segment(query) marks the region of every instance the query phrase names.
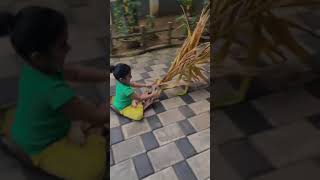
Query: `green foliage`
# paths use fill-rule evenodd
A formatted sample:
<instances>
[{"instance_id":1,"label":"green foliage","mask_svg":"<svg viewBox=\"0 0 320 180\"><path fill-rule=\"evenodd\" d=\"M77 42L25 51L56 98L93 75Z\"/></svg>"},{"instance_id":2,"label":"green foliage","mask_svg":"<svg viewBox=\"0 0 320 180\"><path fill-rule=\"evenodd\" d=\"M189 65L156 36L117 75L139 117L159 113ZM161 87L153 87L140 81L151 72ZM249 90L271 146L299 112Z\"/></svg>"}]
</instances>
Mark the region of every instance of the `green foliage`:
<instances>
[{"instance_id":1,"label":"green foliage","mask_svg":"<svg viewBox=\"0 0 320 180\"><path fill-rule=\"evenodd\" d=\"M147 15L146 18L146 25L147 29L153 29L155 26L155 16L151 15Z\"/></svg>"},{"instance_id":2,"label":"green foliage","mask_svg":"<svg viewBox=\"0 0 320 180\"><path fill-rule=\"evenodd\" d=\"M190 26L190 28L193 32L194 27L195 28L197 21L199 17L198 16L188 17L188 21L183 14L182 16L181 14L181 16L179 16L176 18L176 22L179 22L177 23L182 24L178 27L181 28L184 33L187 34L188 32L188 26Z\"/></svg>"},{"instance_id":3,"label":"green foliage","mask_svg":"<svg viewBox=\"0 0 320 180\"><path fill-rule=\"evenodd\" d=\"M141 3L137 0L124 0L125 12L125 16L129 27L131 32L132 32L133 28L134 27L138 25L138 19L137 10Z\"/></svg>"},{"instance_id":4,"label":"green foliage","mask_svg":"<svg viewBox=\"0 0 320 180\"><path fill-rule=\"evenodd\" d=\"M114 6L114 7L112 11L114 18L113 22L114 22L116 29L117 33L119 33L121 35L128 35L129 33L129 29L128 29L126 21L124 15L123 3L122 0L116 0Z\"/></svg>"},{"instance_id":5,"label":"green foliage","mask_svg":"<svg viewBox=\"0 0 320 180\"><path fill-rule=\"evenodd\" d=\"M141 3L137 0L116 0L112 11L114 18L114 23L116 26L116 31L121 35L127 35L133 32L134 27L138 26L138 21L137 10L140 4Z\"/></svg>"},{"instance_id":6,"label":"green foliage","mask_svg":"<svg viewBox=\"0 0 320 180\"><path fill-rule=\"evenodd\" d=\"M192 5L192 0L178 0L178 3L184 7L186 10L186 7L189 7L187 6L191 7Z\"/></svg>"}]
</instances>

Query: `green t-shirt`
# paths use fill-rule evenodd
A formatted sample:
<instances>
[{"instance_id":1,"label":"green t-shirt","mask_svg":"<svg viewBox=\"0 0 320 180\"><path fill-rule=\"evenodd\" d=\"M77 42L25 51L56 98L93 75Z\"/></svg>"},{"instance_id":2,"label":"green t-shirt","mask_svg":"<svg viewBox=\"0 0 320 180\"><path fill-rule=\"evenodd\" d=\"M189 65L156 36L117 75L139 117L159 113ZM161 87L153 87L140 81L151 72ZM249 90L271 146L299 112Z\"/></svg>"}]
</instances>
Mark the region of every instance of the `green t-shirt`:
<instances>
[{"instance_id":1,"label":"green t-shirt","mask_svg":"<svg viewBox=\"0 0 320 180\"><path fill-rule=\"evenodd\" d=\"M14 122L12 126L11 133L14 142L18 145L30 156L35 155L39 153L52 143L66 136L71 126L71 121L58 109L65 103L72 99L75 95L74 91L66 84L63 78L63 74L61 73L49 76L35 69L28 65L24 65L21 73L21 77L19 81L19 89L18 104Z\"/></svg>"},{"instance_id":2,"label":"green t-shirt","mask_svg":"<svg viewBox=\"0 0 320 180\"><path fill-rule=\"evenodd\" d=\"M131 96L134 92L134 91L131 86L124 84L118 81L116 83L116 87L115 98L113 104L117 110L121 111L122 110L126 107L130 105L132 103L132 99Z\"/></svg>"}]
</instances>

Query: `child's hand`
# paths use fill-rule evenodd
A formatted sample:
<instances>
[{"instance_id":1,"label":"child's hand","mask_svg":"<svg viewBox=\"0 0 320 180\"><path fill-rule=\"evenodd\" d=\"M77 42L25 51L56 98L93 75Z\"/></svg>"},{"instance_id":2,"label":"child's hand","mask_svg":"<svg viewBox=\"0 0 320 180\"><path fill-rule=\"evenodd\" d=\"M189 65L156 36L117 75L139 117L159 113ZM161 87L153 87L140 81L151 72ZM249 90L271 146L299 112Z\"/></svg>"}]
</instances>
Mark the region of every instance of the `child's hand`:
<instances>
[{"instance_id":1,"label":"child's hand","mask_svg":"<svg viewBox=\"0 0 320 180\"><path fill-rule=\"evenodd\" d=\"M156 80L155 82L153 82L152 84L148 84L145 86L152 88L150 87L155 87L153 86L158 87Z\"/></svg>"},{"instance_id":2,"label":"child's hand","mask_svg":"<svg viewBox=\"0 0 320 180\"><path fill-rule=\"evenodd\" d=\"M136 100L133 100L132 103L132 107L136 108L138 104Z\"/></svg>"},{"instance_id":3,"label":"child's hand","mask_svg":"<svg viewBox=\"0 0 320 180\"><path fill-rule=\"evenodd\" d=\"M151 88L153 85L154 84L146 84L146 87Z\"/></svg>"}]
</instances>

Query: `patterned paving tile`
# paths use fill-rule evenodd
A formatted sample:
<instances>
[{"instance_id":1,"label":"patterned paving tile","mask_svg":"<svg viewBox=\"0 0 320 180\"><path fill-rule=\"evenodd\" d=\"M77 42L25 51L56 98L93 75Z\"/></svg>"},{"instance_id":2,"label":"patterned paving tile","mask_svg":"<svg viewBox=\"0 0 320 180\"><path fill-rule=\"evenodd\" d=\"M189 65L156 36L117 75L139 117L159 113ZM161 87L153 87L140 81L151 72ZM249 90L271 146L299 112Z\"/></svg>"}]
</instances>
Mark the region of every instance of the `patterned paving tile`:
<instances>
[{"instance_id":1,"label":"patterned paving tile","mask_svg":"<svg viewBox=\"0 0 320 180\"><path fill-rule=\"evenodd\" d=\"M188 138L190 142L198 153L199 153L210 148L210 129L207 129L196 133L189 136L188 137Z\"/></svg>"},{"instance_id":2,"label":"patterned paving tile","mask_svg":"<svg viewBox=\"0 0 320 180\"><path fill-rule=\"evenodd\" d=\"M168 110L180 107L181 106L185 105L185 102L179 97L175 97L161 101L162 104L166 110Z\"/></svg>"},{"instance_id":3,"label":"patterned paving tile","mask_svg":"<svg viewBox=\"0 0 320 180\"><path fill-rule=\"evenodd\" d=\"M320 137L320 131L312 126L310 123L304 122L297 122L287 126L275 129L275 130L262 133L256 135L251 137L253 143L257 149L267 157L272 164L277 167L280 168L294 162L299 161L317 156L320 151L320 143L318 140Z\"/></svg>"},{"instance_id":4,"label":"patterned paving tile","mask_svg":"<svg viewBox=\"0 0 320 180\"><path fill-rule=\"evenodd\" d=\"M167 144L183 137L184 137L184 133L183 132L177 123L174 123L156 130L154 131L153 132L156 138L159 143L160 146Z\"/></svg>"},{"instance_id":5,"label":"patterned paving tile","mask_svg":"<svg viewBox=\"0 0 320 180\"><path fill-rule=\"evenodd\" d=\"M253 106L249 103L241 103L224 108L225 113L233 122L235 124L244 132L248 135L254 134L262 131L271 129L272 125L268 122L262 114L256 110L254 106Z\"/></svg>"},{"instance_id":6,"label":"patterned paving tile","mask_svg":"<svg viewBox=\"0 0 320 180\"><path fill-rule=\"evenodd\" d=\"M122 126L121 126L123 134L124 134L124 138L127 139L140 135L151 130L147 121L143 121L141 122L137 121L133 121L133 122L126 124Z\"/></svg>"},{"instance_id":7,"label":"patterned paving tile","mask_svg":"<svg viewBox=\"0 0 320 180\"><path fill-rule=\"evenodd\" d=\"M205 179L210 177L210 150L206 150L208 151L203 152L192 157L188 159L187 160L187 161L193 172L198 179Z\"/></svg>"},{"instance_id":8,"label":"patterned paving tile","mask_svg":"<svg viewBox=\"0 0 320 180\"><path fill-rule=\"evenodd\" d=\"M174 165L173 167L179 180L197 180L197 179L193 172L189 166L185 161L181 161L183 162L180 162Z\"/></svg>"},{"instance_id":9,"label":"patterned paving tile","mask_svg":"<svg viewBox=\"0 0 320 180\"><path fill-rule=\"evenodd\" d=\"M134 163L136 171L139 178L140 179L144 178L145 177L154 173L154 171L148 157L146 153L144 153L132 158Z\"/></svg>"},{"instance_id":10,"label":"patterned paving tile","mask_svg":"<svg viewBox=\"0 0 320 180\"><path fill-rule=\"evenodd\" d=\"M166 126L172 123L174 123L185 119L185 118L182 114L178 109L171 109L173 110L169 110L162 113L158 114L158 116L163 126Z\"/></svg>"},{"instance_id":11,"label":"patterned paving tile","mask_svg":"<svg viewBox=\"0 0 320 180\"><path fill-rule=\"evenodd\" d=\"M261 176L255 178L252 180L281 180L285 179L296 180L306 179L311 180L315 180L319 179L320 175L320 168L312 161L305 160L307 161L300 162L280 169Z\"/></svg>"},{"instance_id":12,"label":"patterned paving tile","mask_svg":"<svg viewBox=\"0 0 320 180\"><path fill-rule=\"evenodd\" d=\"M185 135L187 136L196 132L196 131L193 127L188 120L181 120L183 121L179 121L178 124Z\"/></svg>"},{"instance_id":13,"label":"patterned paving tile","mask_svg":"<svg viewBox=\"0 0 320 180\"><path fill-rule=\"evenodd\" d=\"M196 116L189 118L189 121L196 130L199 131L206 129L210 127L210 116L209 112L205 112L203 113L202 113Z\"/></svg>"},{"instance_id":14,"label":"patterned paving tile","mask_svg":"<svg viewBox=\"0 0 320 180\"><path fill-rule=\"evenodd\" d=\"M177 147L175 143L171 143L153 150L148 152L148 155L153 167L156 172L163 169L173 165L183 160L184 159Z\"/></svg>"},{"instance_id":15,"label":"patterned paving tile","mask_svg":"<svg viewBox=\"0 0 320 180\"><path fill-rule=\"evenodd\" d=\"M175 142L178 148L185 159L186 159L196 154L196 152L194 148L190 142L188 138L182 138L175 141Z\"/></svg>"},{"instance_id":16,"label":"patterned paving tile","mask_svg":"<svg viewBox=\"0 0 320 180\"><path fill-rule=\"evenodd\" d=\"M152 150L159 147L159 144L157 140L152 132L147 132L149 133L146 133L142 135L141 134L141 138L143 142L145 149L148 151Z\"/></svg>"},{"instance_id":17,"label":"patterned paving tile","mask_svg":"<svg viewBox=\"0 0 320 180\"><path fill-rule=\"evenodd\" d=\"M115 162L117 163L124 160L131 158L141 153L145 152L145 149L142 141L140 137L139 136L134 138L126 140L112 146L113 153Z\"/></svg>"},{"instance_id":18,"label":"patterned paving tile","mask_svg":"<svg viewBox=\"0 0 320 180\"><path fill-rule=\"evenodd\" d=\"M152 115L154 116L147 117L147 120L149 124L153 131L154 130L162 127L162 124L157 115Z\"/></svg>"},{"instance_id":19,"label":"patterned paving tile","mask_svg":"<svg viewBox=\"0 0 320 180\"><path fill-rule=\"evenodd\" d=\"M145 180L168 180L166 179L175 180L179 180L176 174L175 173L174 169L172 167L168 167L170 168L167 168L152 175L147 177L147 178L142 179Z\"/></svg>"},{"instance_id":20,"label":"patterned paving tile","mask_svg":"<svg viewBox=\"0 0 320 180\"><path fill-rule=\"evenodd\" d=\"M227 162L229 163L231 167L235 169L236 173L238 174L245 179L248 179L252 177L267 173L273 170L274 170L274 168L270 162L266 159L266 157L261 154L251 143L244 139L241 140L233 141L224 144L220 146L220 150L222 155L226 161ZM243 165L245 161L245 164L250 164L250 166Z\"/></svg>"},{"instance_id":21,"label":"patterned paving tile","mask_svg":"<svg viewBox=\"0 0 320 180\"><path fill-rule=\"evenodd\" d=\"M138 180L138 177L136 172L135 169L133 161L130 159L125 161L124 161L115 165L111 167L110 168L110 179L115 180L124 180L122 179L131 180Z\"/></svg>"},{"instance_id":22,"label":"patterned paving tile","mask_svg":"<svg viewBox=\"0 0 320 180\"><path fill-rule=\"evenodd\" d=\"M111 145L122 141L124 140L122 132L120 127L114 127L116 128L111 128L110 131L110 143Z\"/></svg>"}]
</instances>

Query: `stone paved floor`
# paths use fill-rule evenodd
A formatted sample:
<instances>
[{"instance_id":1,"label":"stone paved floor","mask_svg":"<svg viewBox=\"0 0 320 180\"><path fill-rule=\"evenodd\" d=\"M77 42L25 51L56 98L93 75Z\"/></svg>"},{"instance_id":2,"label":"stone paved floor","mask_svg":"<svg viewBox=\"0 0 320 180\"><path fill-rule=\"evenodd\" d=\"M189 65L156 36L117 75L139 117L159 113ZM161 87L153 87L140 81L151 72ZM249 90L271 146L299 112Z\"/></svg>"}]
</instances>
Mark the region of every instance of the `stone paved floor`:
<instances>
[{"instance_id":1,"label":"stone paved floor","mask_svg":"<svg viewBox=\"0 0 320 180\"><path fill-rule=\"evenodd\" d=\"M131 121L123 117L119 116L112 111L110 113L110 143L111 147L110 158L110 179L115 180L121 180L125 179L136 180L140 179L149 180L158 180L162 179L179 180L206 180L210 178L210 112L210 104L209 100L210 96L208 85L203 83L193 87L188 94L180 97L174 94L182 90L178 88L165 91L160 95L160 101L155 103L152 107L145 112L145 118L141 121L137 122ZM151 82L156 79L163 76L168 69L170 63L175 55L176 48L157 51L139 56L129 58L111 59L111 64L121 63L120 62L129 64L132 68L133 81L144 83ZM115 84L115 79L111 74L110 79L110 94L114 96Z\"/></svg>"},{"instance_id":2,"label":"stone paved floor","mask_svg":"<svg viewBox=\"0 0 320 180\"><path fill-rule=\"evenodd\" d=\"M299 41L306 46L311 53L310 64L305 66L300 65L300 74L289 79L256 78L252 86L249 90L248 101L225 108L214 110L215 134L213 138L216 146L213 150L213 160L212 164L214 172L211 178L219 180L221 179L236 180L299 180L304 179L313 180L320 179L320 140L320 75L319 77L320 40L315 39L300 33L298 36ZM305 8L301 8L291 11L294 17L302 23L319 33L320 28L318 19L320 18L319 11L310 12L312 10ZM226 78L215 81L213 98L217 99L227 92L232 92L236 88L237 82L235 78ZM294 63L295 59L290 57L290 63Z\"/></svg>"}]
</instances>

